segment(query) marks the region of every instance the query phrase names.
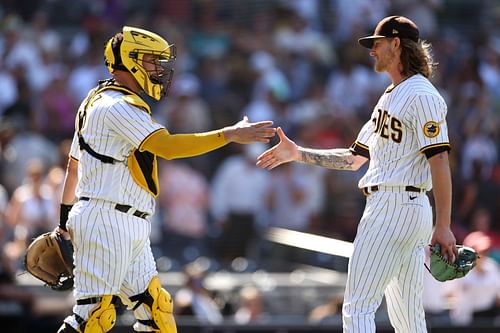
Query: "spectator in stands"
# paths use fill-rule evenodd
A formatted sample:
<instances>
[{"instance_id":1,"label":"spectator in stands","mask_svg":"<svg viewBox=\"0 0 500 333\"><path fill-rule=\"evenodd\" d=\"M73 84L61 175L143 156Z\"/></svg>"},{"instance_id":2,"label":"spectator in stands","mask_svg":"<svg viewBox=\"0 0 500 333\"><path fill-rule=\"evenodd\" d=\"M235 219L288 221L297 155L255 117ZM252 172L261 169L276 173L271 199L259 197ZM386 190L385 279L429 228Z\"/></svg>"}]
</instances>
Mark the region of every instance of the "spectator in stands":
<instances>
[{"instance_id":1,"label":"spectator in stands","mask_svg":"<svg viewBox=\"0 0 500 333\"><path fill-rule=\"evenodd\" d=\"M5 62L6 68L15 73L17 79L24 79L28 83L31 90L35 92L44 89L47 82L46 74L43 70L42 59L40 50L36 44L25 38L23 34L25 29L29 28L18 14L12 14L2 19L2 25L4 37L3 54L1 54Z\"/></svg>"},{"instance_id":2,"label":"spectator in stands","mask_svg":"<svg viewBox=\"0 0 500 333\"><path fill-rule=\"evenodd\" d=\"M176 316L194 316L201 324L217 324L222 322L223 318L219 306L214 300L213 296L210 292L204 285L204 280L206 276L206 271L194 262L187 265L184 270L186 280L185 281L184 287L177 291L174 300L174 311L176 312Z\"/></svg>"},{"instance_id":3,"label":"spectator in stands","mask_svg":"<svg viewBox=\"0 0 500 333\"><path fill-rule=\"evenodd\" d=\"M464 277L459 279L453 280L453 286L450 290L453 301L450 315L453 323L459 325L468 325L474 320L480 318L492 319L496 316L500 314L500 269L498 264L487 255L491 247L491 239L485 232L477 231L469 234L464 240L464 245L471 247L477 251L479 255L476 267Z\"/></svg>"},{"instance_id":4,"label":"spectator in stands","mask_svg":"<svg viewBox=\"0 0 500 333\"><path fill-rule=\"evenodd\" d=\"M464 179L470 180L475 178L479 180L490 179L494 165L498 162L498 148L493 139L493 135L486 126L488 126L481 123L481 119L477 118L469 122L473 123L468 126L470 129L463 147L462 156L462 171ZM482 167L479 175L475 176L474 163L479 163Z\"/></svg>"},{"instance_id":5,"label":"spectator in stands","mask_svg":"<svg viewBox=\"0 0 500 333\"><path fill-rule=\"evenodd\" d=\"M26 171L26 176L25 183L15 190L10 200L6 213L7 223L14 228L14 235L13 244L19 247L18 251L19 259L20 262L25 249L33 238L43 233L53 229L56 219L56 213L54 199L50 188L43 182L46 175L45 167L41 161L36 159L29 162Z\"/></svg>"},{"instance_id":6,"label":"spectator in stands","mask_svg":"<svg viewBox=\"0 0 500 333\"><path fill-rule=\"evenodd\" d=\"M64 139L73 138L75 117L78 107L76 101L67 86L67 74L65 69L59 69L57 74L55 74L51 83L43 92L41 102L41 111L38 112L39 125L44 133L52 138L53 141L58 143Z\"/></svg>"},{"instance_id":7,"label":"spectator in stands","mask_svg":"<svg viewBox=\"0 0 500 333\"><path fill-rule=\"evenodd\" d=\"M8 194L3 185L1 183L0 185L0 244L3 245L3 244L2 240L5 239L6 230L6 211L9 199Z\"/></svg>"},{"instance_id":8,"label":"spectator in stands","mask_svg":"<svg viewBox=\"0 0 500 333\"><path fill-rule=\"evenodd\" d=\"M189 257L189 250L200 254L206 251L206 238L208 227L209 183L205 176L190 166L187 162L174 160L170 161L160 161L159 185L162 189L158 198L159 207L162 217L162 230L161 244L164 250L164 255L173 258L183 265L196 258Z\"/></svg>"},{"instance_id":9,"label":"spectator in stands","mask_svg":"<svg viewBox=\"0 0 500 333\"><path fill-rule=\"evenodd\" d=\"M373 73L370 69L357 61L356 57L357 47L348 45L340 51L339 60L339 65L331 73L325 88L325 92L331 107L331 115L338 118L352 118L357 116L361 111L365 112L366 105L370 104L370 96L384 89L388 84L387 78ZM353 90L352 87L358 87Z\"/></svg>"},{"instance_id":10,"label":"spectator in stands","mask_svg":"<svg viewBox=\"0 0 500 333\"><path fill-rule=\"evenodd\" d=\"M283 16L287 17L282 24L277 26L273 34L273 42L281 56L279 65L288 79L290 84L290 96L291 100L298 100L303 99L308 88L314 79L315 74L314 67L330 66L335 59L335 55L332 43L321 30L311 28L311 24L304 15L304 11L290 8L290 10L284 10ZM314 7L313 2L308 2L309 7Z\"/></svg>"},{"instance_id":11,"label":"spectator in stands","mask_svg":"<svg viewBox=\"0 0 500 333\"><path fill-rule=\"evenodd\" d=\"M2 88L2 94L0 94L0 118L3 118L4 112L10 105L14 104L18 97L18 93L17 82L13 76L10 71L5 68L3 59L0 58L0 85Z\"/></svg>"},{"instance_id":12,"label":"spectator in stands","mask_svg":"<svg viewBox=\"0 0 500 333\"><path fill-rule=\"evenodd\" d=\"M2 323L2 331L7 332L27 332L28 326L33 319L33 314L32 309L35 298L33 294L29 289L17 286L15 281L16 271L12 267L8 252L8 247L2 247L0 255L0 320Z\"/></svg>"},{"instance_id":13,"label":"spectator in stands","mask_svg":"<svg viewBox=\"0 0 500 333\"><path fill-rule=\"evenodd\" d=\"M242 115L247 115L250 119L254 119L257 121L264 119L273 119L276 123L280 123L284 126L284 122L287 121L287 102L290 96L289 91L288 82L282 80L278 72L273 76L271 75L263 77L257 80L254 95L251 101L242 110Z\"/></svg>"},{"instance_id":14,"label":"spectator in stands","mask_svg":"<svg viewBox=\"0 0 500 333\"><path fill-rule=\"evenodd\" d=\"M298 231L309 232L313 222L313 220L317 219L323 207L325 201L324 174L319 168L308 168L303 165L295 164L289 164L271 173L270 185L268 194L270 209L270 226L290 229Z\"/></svg>"},{"instance_id":15,"label":"spectator in stands","mask_svg":"<svg viewBox=\"0 0 500 333\"><path fill-rule=\"evenodd\" d=\"M308 317L308 321L312 323L319 323L327 321L329 319L337 318L340 324L341 320L343 301L343 294L334 293L336 294L331 295L326 303L318 305L312 309L309 313Z\"/></svg>"},{"instance_id":16,"label":"spectator in stands","mask_svg":"<svg viewBox=\"0 0 500 333\"><path fill-rule=\"evenodd\" d=\"M58 154L57 147L44 136L30 130L26 126L20 119L14 117L9 119L3 119L0 123L0 183L4 185L8 193L11 194L18 187L22 185L25 175L25 171L30 160L35 159L41 160L45 166L50 166L58 163Z\"/></svg>"},{"instance_id":17,"label":"spectator in stands","mask_svg":"<svg viewBox=\"0 0 500 333\"><path fill-rule=\"evenodd\" d=\"M257 101L266 100L269 91L272 90L277 100L286 100L290 95L290 84L287 78L281 69L279 68L273 55L265 51L256 51L250 55L250 65L256 74L256 78L253 85L252 100ZM266 116L256 114L255 119L257 121ZM252 119L254 119L249 113L248 115Z\"/></svg>"},{"instance_id":18,"label":"spectator in stands","mask_svg":"<svg viewBox=\"0 0 500 333\"><path fill-rule=\"evenodd\" d=\"M235 323L243 325L254 323L262 323L270 320L269 315L265 311L264 296L262 291L258 287L251 285L242 287L238 294L239 298L239 304L235 312L234 317Z\"/></svg>"},{"instance_id":19,"label":"spectator in stands","mask_svg":"<svg viewBox=\"0 0 500 333\"><path fill-rule=\"evenodd\" d=\"M168 125L170 131L174 133L204 132L210 130L212 127L211 113L206 102L200 98L199 94L200 88L200 83L198 78L195 74L189 73L182 73L177 75L172 85L172 90L169 97L164 102L160 102L158 109L160 122Z\"/></svg>"},{"instance_id":20,"label":"spectator in stands","mask_svg":"<svg viewBox=\"0 0 500 333\"><path fill-rule=\"evenodd\" d=\"M462 189L459 193L460 196L457 214L458 218L465 221L467 229L474 228L472 221L474 212L480 205L491 211L495 211L500 198L497 194L500 189L500 184L494 182L492 177L485 178L482 176L483 164L479 159L472 162L473 174L472 179L464 180L461 184Z\"/></svg>"},{"instance_id":21,"label":"spectator in stands","mask_svg":"<svg viewBox=\"0 0 500 333\"><path fill-rule=\"evenodd\" d=\"M266 211L266 199L269 188L269 174L255 166L255 159L265 148L262 144L245 145L241 154L236 154L224 160L217 170L211 183L210 207L211 213L217 226L220 230L220 235L216 241L215 250L217 257L227 264L235 258L241 256L245 257L249 256L259 231L260 218Z\"/></svg>"}]
</instances>

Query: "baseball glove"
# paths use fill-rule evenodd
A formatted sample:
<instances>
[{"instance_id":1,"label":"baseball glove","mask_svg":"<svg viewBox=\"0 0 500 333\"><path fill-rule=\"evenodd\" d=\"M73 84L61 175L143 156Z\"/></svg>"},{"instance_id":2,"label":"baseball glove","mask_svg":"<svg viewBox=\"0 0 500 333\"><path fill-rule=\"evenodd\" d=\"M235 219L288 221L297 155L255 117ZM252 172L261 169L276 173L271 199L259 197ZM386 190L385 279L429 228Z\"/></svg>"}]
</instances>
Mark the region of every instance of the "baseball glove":
<instances>
[{"instance_id":1,"label":"baseball glove","mask_svg":"<svg viewBox=\"0 0 500 333\"><path fill-rule=\"evenodd\" d=\"M457 245L457 249L458 255L456 259L453 263L448 262L440 253L440 244L433 245L430 246L430 268L426 266L433 277L437 280L442 282L444 281L451 280L463 277L475 267L478 256L477 252L473 249L465 246Z\"/></svg>"},{"instance_id":2,"label":"baseball glove","mask_svg":"<svg viewBox=\"0 0 500 333\"><path fill-rule=\"evenodd\" d=\"M34 239L29 246L26 251L24 263L27 271L35 277L44 282L54 290L61 291L71 289L73 286L73 247L70 240L65 240L60 233L54 231L43 234Z\"/></svg>"}]
</instances>

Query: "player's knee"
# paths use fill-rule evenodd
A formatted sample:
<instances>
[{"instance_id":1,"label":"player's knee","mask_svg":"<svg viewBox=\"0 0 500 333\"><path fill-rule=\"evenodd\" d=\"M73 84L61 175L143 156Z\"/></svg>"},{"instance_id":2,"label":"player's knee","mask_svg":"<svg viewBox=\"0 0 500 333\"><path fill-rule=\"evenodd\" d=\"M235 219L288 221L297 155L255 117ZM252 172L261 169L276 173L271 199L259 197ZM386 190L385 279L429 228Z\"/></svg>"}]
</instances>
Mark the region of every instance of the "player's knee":
<instances>
[{"instance_id":1,"label":"player's knee","mask_svg":"<svg viewBox=\"0 0 500 333\"><path fill-rule=\"evenodd\" d=\"M146 291L140 294L130 297L131 302L137 302L134 308L135 311L141 305L146 308L150 319L145 320L143 319L138 319L138 322L144 325L149 326L156 332L165 333L175 333L177 332L175 320L173 314L173 303L171 295L162 287L158 276L154 276L150 281Z\"/></svg>"},{"instance_id":2,"label":"player's knee","mask_svg":"<svg viewBox=\"0 0 500 333\"><path fill-rule=\"evenodd\" d=\"M107 295L95 298L78 300L77 304L81 305L86 304L96 304L90 312L89 318L85 321L82 317L75 315L79 324L80 328L79 332L84 333L105 333L111 331L116 322L116 310L115 305L117 301L117 297L112 295Z\"/></svg>"}]
</instances>

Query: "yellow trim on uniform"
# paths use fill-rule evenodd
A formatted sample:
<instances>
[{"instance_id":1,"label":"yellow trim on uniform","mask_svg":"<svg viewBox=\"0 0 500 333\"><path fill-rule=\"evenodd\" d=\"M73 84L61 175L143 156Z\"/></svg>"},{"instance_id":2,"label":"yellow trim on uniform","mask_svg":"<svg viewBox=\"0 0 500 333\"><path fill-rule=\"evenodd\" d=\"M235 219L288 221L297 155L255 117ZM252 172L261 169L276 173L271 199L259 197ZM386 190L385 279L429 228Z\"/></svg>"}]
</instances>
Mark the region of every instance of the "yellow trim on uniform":
<instances>
[{"instance_id":1,"label":"yellow trim on uniform","mask_svg":"<svg viewBox=\"0 0 500 333\"><path fill-rule=\"evenodd\" d=\"M350 146L349 150L353 153L353 154L362 156L368 159L370 158L369 147L356 141Z\"/></svg>"},{"instance_id":2,"label":"yellow trim on uniform","mask_svg":"<svg viewBox=\"0 0 500 333\"><path fill-rule=\"evenodd\" d=\"M439 144L435 144L429 145L424 147L419 150L421 152L423 152L429 149L442 146L446 146L450 147L452 146L448 143L437 143Z\"/></svg>"},{"instance_id":3,"label":"yellow trim on uniform","mask_svg":"<svg viewBox=\"0 0 500 333\"><path fill-rule=\"evenodd\" d=\"M185 158L200 155L212 151L221 147L228 143L224 136L223 130L219 130L201 133L187 134L171 134L165 129L161 129L148 136L138 148L142 151L148 151L161 157L166 159Z\"/></svg>"},{"instance_id":4,"label":"yellow trim on uniform","mask_svg":"<svg viewBox=\"0 0 500 333\"><path fill-rule=\"evenodd\" d=\"M145 190L149 192L152 196L156 198L160 193L158 176L158 169L156 156L152 153L146 152L141 152L135 148L127 159L127 165L134 181L141 187Z\"/></svg>"},{"instance_id":5,"label":"yellow trim on uniform","mask_svg":"<svg viewBox=\"0 0 500 333\"><path fill-rule=\"evenodd\" d=\"M399 85L403 82L407 80L413 76L414 75L416 74L414 74L410 76L401 81L395 85L393 84L391 84L386 88L385 93L390 93Z\"/></svg>"},{"instance_id":6,"label":"yellow trim on uniform","mask_svg":"<svg viewBox=\"0 0 500 333\"><path fill-rule=\"evenodd\" d=\"M151 116L151 110L149 105L139 96L135 94L130 94L132 95L123 95L122 97L127 103L143 109L146 110Z\"/></svg>"},{"instance_id":7,"label":"yellow trim on uniform","mask_svg":"<svg viewBox=\"0 0 500 333\"><path fill-rule=\"evenodd\" d=\"M369 150L369 147L368 146L356 141L355 144L359 146L364 149Z\"/></svg>"}]
</instances>

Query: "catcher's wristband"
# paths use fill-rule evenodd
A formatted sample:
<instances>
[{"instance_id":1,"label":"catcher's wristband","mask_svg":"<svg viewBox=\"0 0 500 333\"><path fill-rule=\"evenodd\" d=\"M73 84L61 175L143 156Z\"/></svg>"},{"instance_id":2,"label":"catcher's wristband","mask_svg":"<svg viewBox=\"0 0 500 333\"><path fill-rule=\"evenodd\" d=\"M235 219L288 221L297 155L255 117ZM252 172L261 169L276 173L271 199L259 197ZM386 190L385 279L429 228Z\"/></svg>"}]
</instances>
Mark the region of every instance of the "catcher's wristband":
<instances>
[{"instance_id":1,"label":"catcher's wristband","mask_svg":"<svg viewBox=\"0 0 500 333\"><path fill-rule=\"evenodd\" d=\"M69 205L61 203L60 208L60 213L59 228L63 229L63 230L67 231L66 225L66 221L67 223L69 213L73 205Z\"/></svg>"}]
</instances>

